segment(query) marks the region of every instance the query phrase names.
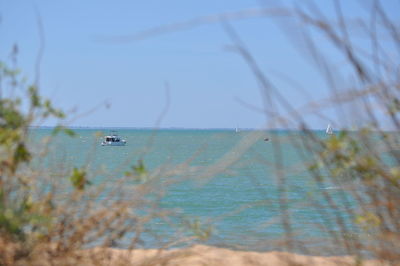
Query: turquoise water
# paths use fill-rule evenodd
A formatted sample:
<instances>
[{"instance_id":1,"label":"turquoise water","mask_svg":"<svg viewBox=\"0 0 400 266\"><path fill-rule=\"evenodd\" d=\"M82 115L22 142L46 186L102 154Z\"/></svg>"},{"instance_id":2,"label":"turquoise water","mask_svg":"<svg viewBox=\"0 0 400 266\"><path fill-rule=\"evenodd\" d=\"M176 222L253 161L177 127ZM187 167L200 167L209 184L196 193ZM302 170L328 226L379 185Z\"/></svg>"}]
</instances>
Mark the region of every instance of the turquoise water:
<instances>
[{"instance_id":1,"label":"turquoise water","mask_svg":"<svg viewBox=\"0 0 400 266\"><path fill-rule=\"evenodd\" d=\"M335 190L334 184L326 184L318 187L304 169L304 163L313 161L311 154L299 154L297 146L300 133L288 131L260 132L253 142L247 145L242 143L251 138L252 131L243 131L236 133L232 130L160 130L118 129L119 135L128 142L124 147L100 147L101 139L95 134L106 135L110 131L106 129L76 129L77 136L72 138L62 134L51 140L49 151L45 158L35 162L39 167L44 167L50 171L57 171L74 167L85 167L95 174L90 176L93 186L100 185L110 186L123 178L123 174L141 158L150 173L161 166L171 169L184 162L191 171L179 176L179 182L159 187L167 190L160 203L160 208L175 211L170 220L155 219L146 226L153 232L143 235L141 245L146 248L157 247L176 236L177 231L188 235L192 234L185 221L198 222L205 228L211 228L213 234L202 243L251 250L263 250L276 249L275 241L281 240L286 235L280 218L281 211L280 194L285 193L286 202L290 215L295 238L317 240L306 245L313 248L323 237L323 233L315 226L323 220L321 212L310 203L310 194L322 190ZM32 147L51 134L51 129L32 129ZM218 163L225 156L230 163L218 169L212 177L204 176L204 169ZM283 193L277 176L283 174L285 182ZM173 176L163 178L162 173L159 180L167 184L169 180L175 180ZM128 246L129 235L119 243L121 247ZM322 138L326 135L322 132L315 132ZM263 141L264 137L268 137L271 141ZM59 182L68 181L65 177ZM241 145L247 146L243 151ZM274 158L282 158L278 162ZM285 170L278 173L277 169ZM331 229L336 230L333 224Z\"/></svg>"}]
</instances>

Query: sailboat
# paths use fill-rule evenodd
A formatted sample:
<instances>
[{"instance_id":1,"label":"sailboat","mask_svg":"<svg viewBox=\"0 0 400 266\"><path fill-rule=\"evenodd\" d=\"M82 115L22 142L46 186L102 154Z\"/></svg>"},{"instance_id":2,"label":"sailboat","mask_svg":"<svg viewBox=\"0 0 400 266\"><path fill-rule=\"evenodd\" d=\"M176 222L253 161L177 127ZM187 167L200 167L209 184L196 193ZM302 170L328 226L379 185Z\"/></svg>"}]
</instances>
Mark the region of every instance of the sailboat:
<instances>
[{"instance_id":1,"label":"sailboat","mask_svg":"<svg viewBox=\"0 0 400 266\"><path fill-rule=\"evenodd\" d=\"M333 129L331 125L332 124L328 124L327 128L326 129L326 134L331 135L333 134Z\"/></svg>"}]
</instances>

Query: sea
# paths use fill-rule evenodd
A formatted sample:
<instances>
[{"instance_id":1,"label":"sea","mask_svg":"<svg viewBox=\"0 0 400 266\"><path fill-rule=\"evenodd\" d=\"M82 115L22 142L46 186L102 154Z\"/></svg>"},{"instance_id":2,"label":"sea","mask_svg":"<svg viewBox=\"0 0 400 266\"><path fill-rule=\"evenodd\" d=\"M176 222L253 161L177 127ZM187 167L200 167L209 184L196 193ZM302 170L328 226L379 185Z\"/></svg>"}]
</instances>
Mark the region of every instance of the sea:
<instances>
[{"instance_id":1,"label":"sea","mask_svg":"<svg viewBox=\"0 0 400 266\"><path fill-rule=\"evenodd\" d=\"M309 250L327 245L330 231L340 231L339 225L326 219L337 210L330 210L322 198L323 191L328 191L334 196L338 188L328 180L322 183L317 183L307 170L309 165L315 162L316 158L311 154L303 151L300 140L304 133L290 130L242 130L238 132L233 129L179 129L75 128L73 137L63 133L53 135L53 128L31 128L30 133L31 147L37 153L45 151L32 162L35 167L43 169L61 184L65 182L65 193L73 191L68 177L73 168L84 169L90 182L89 190L100 186L105 191L103 196L93 199L100 202L109 196L107 189L121 182L127 182L127 186L121 186L121 194L128 195L132 194L132 206L142 200L138 197L149 199L150 204L156 211L154 217L146 222L137 248L181 247L188 243L198 243L235 249L261 251L285 249L288 239L293 242L294 251L305 253ZM101 146L102 137L109 134L111 130L117 130L119 136L128 143L124 146ZM128 233L118 242L114 243L116 248L128 248L135 233ZM137 189L147 184L153 185L154 191L149 190L150 196L140 194ZM145 170L140 177L134 176L134 167L142 164ZM316 137L322 139L327 137L324 131L313 131ZM144 208L138 211L138 215L147 215L149 210Z\"/></svg>"}]
</instances>

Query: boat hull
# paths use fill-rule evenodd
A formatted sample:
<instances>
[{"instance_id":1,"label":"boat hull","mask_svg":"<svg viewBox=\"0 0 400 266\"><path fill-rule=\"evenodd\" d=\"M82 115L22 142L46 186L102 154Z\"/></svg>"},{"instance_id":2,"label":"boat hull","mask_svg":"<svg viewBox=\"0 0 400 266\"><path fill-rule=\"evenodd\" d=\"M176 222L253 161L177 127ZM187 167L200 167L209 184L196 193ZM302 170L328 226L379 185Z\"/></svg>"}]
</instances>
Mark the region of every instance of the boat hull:
<instances>
[{"instance_id":1,"label":"boat hull","mask_svg":"<svg viewBox=\"0 0 400 266\"><path fill-rule=\"evenodd\" d=\"M113 142L102 142L101 145L104 146L125 146L126 144L126 142L117 142L119 143Z\"/></svg>"}]
</instances>

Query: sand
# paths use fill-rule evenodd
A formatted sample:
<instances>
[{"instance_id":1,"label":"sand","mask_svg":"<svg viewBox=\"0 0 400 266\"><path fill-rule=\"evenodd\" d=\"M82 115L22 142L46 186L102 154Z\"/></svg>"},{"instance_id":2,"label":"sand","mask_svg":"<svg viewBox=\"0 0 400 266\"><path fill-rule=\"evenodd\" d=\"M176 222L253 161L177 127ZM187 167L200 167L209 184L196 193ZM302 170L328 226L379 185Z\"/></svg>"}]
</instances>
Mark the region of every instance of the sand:
<instances>
[{"instance_id":1,"label":"sand","mask_svg":"<svg viewBox=\"0 0 400 266\"><path fill-rule=\"evenodd\" d=\"M81 251L82 259L81 263L86 265L155 265L182 266L191 265L195 266L206 265L227 265L231 266L248 265L321 265L325 266L342 265L359 265L354 257L347 256L345 257L326 257L310 256L280 252L263 252L235 251L227 249L201 245L196 245L189 248L172 250L156 250L152 249L144 250L121 250L109 248L96 248L91 250ZM363 261L363 266L382 265L390 265L374 260Z\"/></svg>"}]
</instances>

